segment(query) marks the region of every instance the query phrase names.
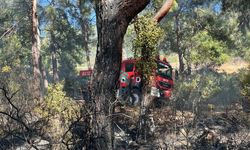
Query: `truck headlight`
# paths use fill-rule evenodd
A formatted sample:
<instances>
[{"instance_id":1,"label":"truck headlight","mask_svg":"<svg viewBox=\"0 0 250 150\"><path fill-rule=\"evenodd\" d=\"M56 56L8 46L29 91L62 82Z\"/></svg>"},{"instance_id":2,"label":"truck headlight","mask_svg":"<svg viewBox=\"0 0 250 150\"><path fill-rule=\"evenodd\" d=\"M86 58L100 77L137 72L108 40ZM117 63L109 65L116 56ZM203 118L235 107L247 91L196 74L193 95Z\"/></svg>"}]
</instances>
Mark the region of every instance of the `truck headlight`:
<instances>
[{"instance_id":1,"label":"truck headlight","mask_svg":"<svg viewBox=\"0 0 250 150\"><path fill-rule=\"evenodd\" d=\"M126 83L126 78L125 77L121 77L121 80L120 80L122 83Z\"/></svg>"}]
</instances>

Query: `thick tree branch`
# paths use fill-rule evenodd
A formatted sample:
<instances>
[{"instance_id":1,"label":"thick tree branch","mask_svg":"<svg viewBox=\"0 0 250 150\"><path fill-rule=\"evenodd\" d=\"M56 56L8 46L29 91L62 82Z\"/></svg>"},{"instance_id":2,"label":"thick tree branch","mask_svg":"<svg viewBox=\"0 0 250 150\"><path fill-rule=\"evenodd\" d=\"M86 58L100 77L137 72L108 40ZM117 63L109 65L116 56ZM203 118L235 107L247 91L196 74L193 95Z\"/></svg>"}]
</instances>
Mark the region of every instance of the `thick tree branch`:
<instances>
[{"instance_id":1,"label":"thick tree branch","mask_svg":"<svg viewBox=\"0 0 250 150\"><path fill-rule=\"evenodd\" d=\"M17 122L24 126L27 131L30 131L30 128L19 118L17 118L13 116L12 115L2 111L0 111L0 114L4 115Z\"/></svg>"},{"instance_id":2,"label":"thick tree branch","mask_svg":"<svg viewBox=\"0 0 250 150\"><path fill-rule=\"evenodd\" d=\"M135 14L138 14L140 12L149 4L150 0L124 0L119 2L121 4L117 5L120 7L118 15L122 15L126 17L127 18L129 22L135 17Z\"/></svg>"},{"instance_id":3,"label":"thick tree branch","mask_svg":"<svg viewBox=\"0 0 250 150\"><path fill-rule=\"evenodd\" d=\"M11 114L7 113L3 111L0 111L0 114L2 114L9 117L10 118L15 121L19 123L24 126L27 131L30 131L30 129L27 124L23 121L22 120L19 113L20 113L20 109L16 106L14 104L12 101L12 99L14 96L19 90L18 90L9 96L8 92L5 87L0 87L0 90L2 90L5 98L6 98L7 102L11 105L10 106L14 108L16 112L16 117L15 117Z\"/></svg>"},{"instance_id":4,"label":"thick tree branch","mask_svg":"<svg viewBox=\"0 0 250 150\"><path fill-rule=\"evenodd\" d=\"M174 0L167 0L165 3L157 13L154 17L154 19L158 22L160 22L164 16L166 16L171 8L173 4Z\"/></svg>"}]
</instances>

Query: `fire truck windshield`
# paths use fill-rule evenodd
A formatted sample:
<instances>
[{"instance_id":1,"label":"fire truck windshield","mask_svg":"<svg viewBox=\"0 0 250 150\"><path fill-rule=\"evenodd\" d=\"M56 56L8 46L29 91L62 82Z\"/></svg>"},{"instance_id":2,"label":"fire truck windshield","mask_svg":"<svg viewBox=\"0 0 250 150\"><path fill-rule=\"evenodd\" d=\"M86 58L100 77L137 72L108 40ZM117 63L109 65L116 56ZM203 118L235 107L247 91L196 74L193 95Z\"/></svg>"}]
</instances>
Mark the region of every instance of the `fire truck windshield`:
<instances>
[{"instance_id":1,"label":"fire truck windshield","mask_svg":"<svg viewBox=\"0 0 250 150\"><path fill-rule=\"evenodd\" d=\"M134 67L134 63L127 63L125 66L125 72L132 72Z\"/></svg>"},{"instance_id":2,"label":"fire truck windshield","mask_svg":"<svg viewBox=\"0 0 250 150\"><path fill-rule=\"evenodd\" d=\"M172 68L171 67L167 65L162 63L158 63L157 66L156 74L162 77L172 79Z\"/></svg>"}]
</instances>

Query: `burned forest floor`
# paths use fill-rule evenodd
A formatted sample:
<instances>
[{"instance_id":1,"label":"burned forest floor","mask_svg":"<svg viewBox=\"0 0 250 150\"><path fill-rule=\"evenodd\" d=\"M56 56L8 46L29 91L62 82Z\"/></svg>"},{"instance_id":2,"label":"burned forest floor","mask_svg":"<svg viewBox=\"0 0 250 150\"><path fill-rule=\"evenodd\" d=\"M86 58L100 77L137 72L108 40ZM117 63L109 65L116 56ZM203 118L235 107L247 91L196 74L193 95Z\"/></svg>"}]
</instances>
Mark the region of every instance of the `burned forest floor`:
<instances>
[{"instance_id":1,"label":"burned forest floor","mask_svg":"<svg viewBox=\"0 0 250 150\"><path fill-rule=\"evenodd\" d=\"M140 117L140 109L137 107L125 107L116 109L117 116L114 121L115 131L115 137L116 149L146 150L169 149L199 149L205 150L218 149L222 150L227 149L250 149L250 118L249 114L245 113L240 105L238 103L219 111L208 108L209 109L204 109L197 115L191 111L185 110L186 111L173 109L173 104L159 108L154 108L149 111L152 112L143 118ZM139 123L141 119L142 124Z\"/></svg>"}]
</instances>

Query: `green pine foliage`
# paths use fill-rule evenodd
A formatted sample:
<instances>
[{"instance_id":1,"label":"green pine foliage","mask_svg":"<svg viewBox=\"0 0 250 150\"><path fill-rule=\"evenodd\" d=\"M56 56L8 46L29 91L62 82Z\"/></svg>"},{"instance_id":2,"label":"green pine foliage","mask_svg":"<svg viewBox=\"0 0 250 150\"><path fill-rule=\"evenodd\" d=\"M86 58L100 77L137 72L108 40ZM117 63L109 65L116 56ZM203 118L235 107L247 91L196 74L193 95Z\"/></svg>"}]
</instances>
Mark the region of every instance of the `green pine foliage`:
<instances>
[{"instance_id":1,"label":"green pine foliage","mask_svg":"<svg viewBox=\"0 0 250 150\"><path fill-rule=\"evenodd\" d=\"M190 80L186 81L178 82L178 83L175 88L177 94L176 97L179 100L183 100L187 102L195 102L199 100L199 102L204 102L210 98L214 96L220 92L222 87L220 85L223 79L217 78L219 77L215 74L207 72L208 75L206 76L201 75L203 74L198 74L191 77Z\"/></svg>"},{"instance_id":2,"label":"green pine foliage","mask_svg":"<svg viewBox=\"0 0 250 150\"><path fill-rule=\"evenodd\" d=\"M155 60L159 53L157 48L158 44L162 38L163 34L163 30L158 26L156 21L152 19L152 17L148 15L146 15L138 18L135 23L135 31L137 35L136 40L135 38L133 44L134 48L134 52L135 58L139 59L140 60L137 64L137 66L140 71L145 79L147 82L149 78L152 74L152 70L156 67L156 63Z\"/></svg>"},{"instance_id":3,"label":"green pine foliage","mask_svg":"<svg viewBox=\"0 0 250 150\"><path fill-rule=\"evenodd\" d=\"M226 52L226 44L221 41L219 41L215 39L211 36L209 34L207 31L202 31L200 32L199 32L195 35L191 39L193 46L191 50L191 61L193 64L202 65L200 64L213 65L218 65L224 63L229 57L229 56Z\"/></svg>"}]
</instances>

